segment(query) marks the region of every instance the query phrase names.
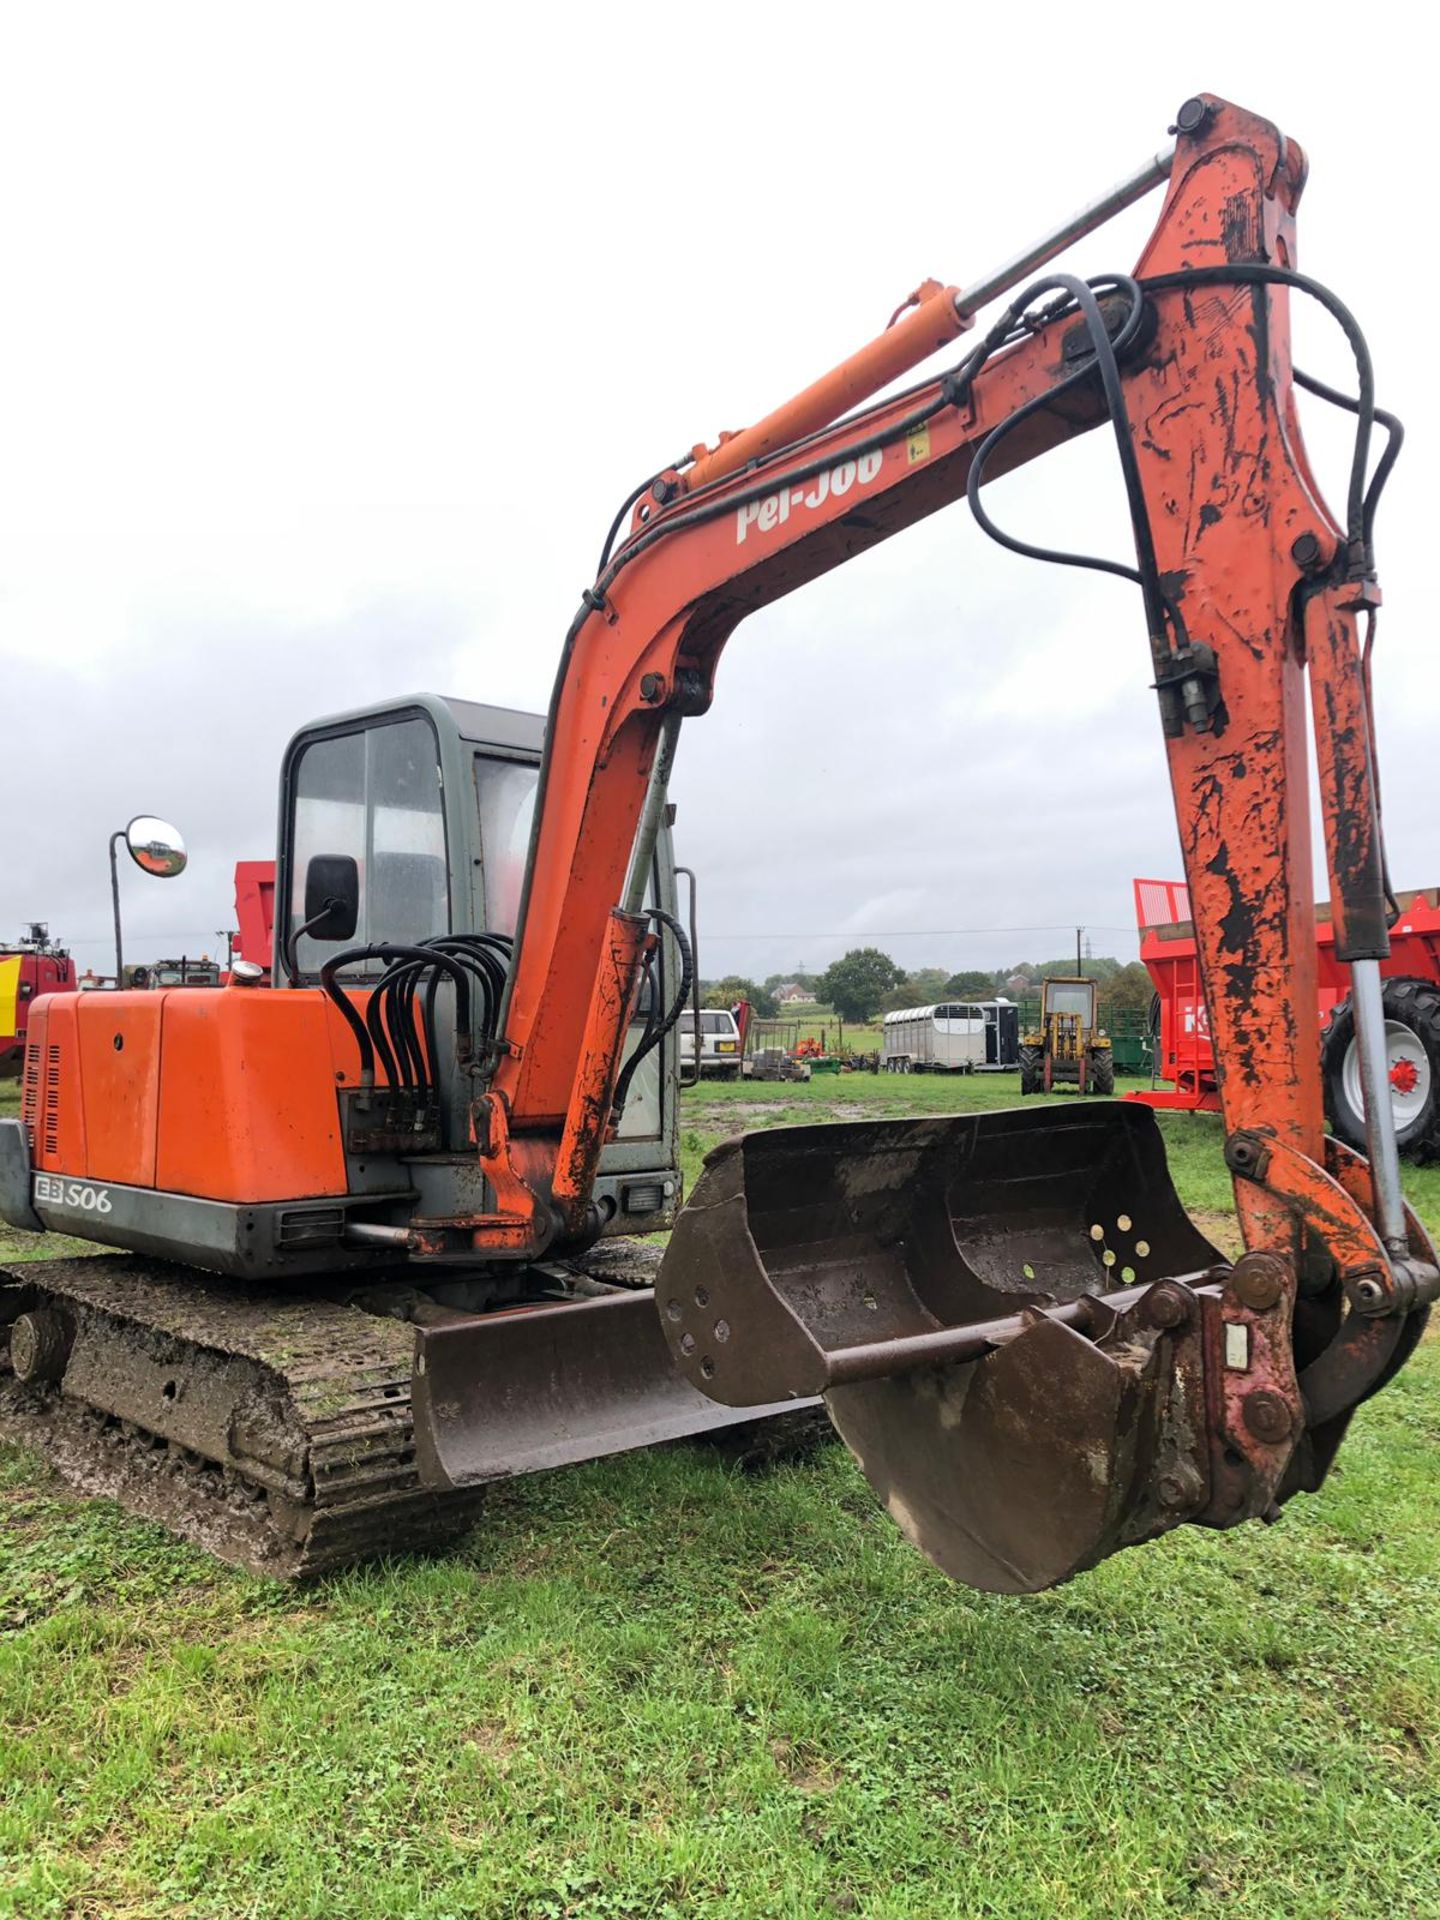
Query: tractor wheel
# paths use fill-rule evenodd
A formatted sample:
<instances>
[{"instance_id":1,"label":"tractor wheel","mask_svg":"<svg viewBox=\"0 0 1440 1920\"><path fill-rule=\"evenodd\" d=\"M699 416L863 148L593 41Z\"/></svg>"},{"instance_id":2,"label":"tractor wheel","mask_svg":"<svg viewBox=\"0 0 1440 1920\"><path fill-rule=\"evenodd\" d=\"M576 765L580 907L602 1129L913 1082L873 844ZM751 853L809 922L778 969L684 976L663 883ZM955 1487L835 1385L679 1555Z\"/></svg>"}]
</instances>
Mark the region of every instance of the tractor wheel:
<instances>
[{"instance_id":1,"label":"tractor wheel","mask_svg":"<svg viewBox=\"0 0 1440 1920\"><path fill-rule=\"evenodd\" d=\"M1398 1144L1402 1155L1423 1163L1440 1157L1440 987L1411 978L1383 982L1387 1064ZM1334 1009L1321 1046L1327 1117L1334 1135L1346 1143L1364 1152L1365 1138L1359 1064L1351 1002L1347 998Z\"/></svg>"},{"instance_id":2,"label":"tractor wheel","mask_svg":"<svg viewBox=\"0 0 1440 1920\"><path fill-rule=\"evenodd\" d=\"M1043 1050L1038 1047L1022 1045L1019 1051L1020 1091L1022 1097L1043 1092Z\"/></svg>"},{"instance_id":3,"label":"tractor wheel","mask_svg":"<svg viewBox=\"0 0 1440 1920\"><path fill-rule=\"evenodd\" d=\"M1088 1084L1087 1091L1096 1095L1113 1096L1115 1085L1115 1069L1113 1052L1107 1049L1092 1052L1089 1061Z\"/></svg>"}]
</instances>

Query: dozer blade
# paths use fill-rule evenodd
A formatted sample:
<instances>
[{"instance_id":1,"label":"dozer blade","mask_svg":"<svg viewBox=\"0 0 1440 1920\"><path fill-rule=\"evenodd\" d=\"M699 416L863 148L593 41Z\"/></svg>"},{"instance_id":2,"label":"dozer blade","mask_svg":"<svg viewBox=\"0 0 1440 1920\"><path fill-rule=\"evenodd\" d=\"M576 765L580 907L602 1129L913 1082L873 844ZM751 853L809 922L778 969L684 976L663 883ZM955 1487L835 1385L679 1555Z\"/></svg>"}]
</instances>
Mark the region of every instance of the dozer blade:
<instances>
[{"instance_id":1,"label":"dozer blade","mask_svg":"<svg viewBox=\"0 0 1440 1920\"><path fill-rule=\"evenodd\" d=\"M545 1470L789 1413L802 1403L787 1395L782 1406L721 1407L681 1377L667 1352L651 1290L647 1288L568 1304L493 1312L417 1329L412 1393L417 1460L424 1485L453 1490L512 1475Z\"/></svg>"},{"instance_id":2,"label":"dozer blade","mask_svg":"<svg viewBox=\"0 0 1440 1920\"><path fill-rule=\"evenodd\" d=\"M1142 1106L1097 1102L1078 1109L1021 1109L949 1118L778 1128L727 1142L713 1153L671 1240L656 1284L663 1324L678 1364L703 1391L734 1407L823 1392L833 1421L892 1515L915 1544L950 1575L985 1590L1036 1591L1199 1512L1209 1495L1201 1286L1214 1298L1224 1262L1179 1206L1153 1114Z\"/></svg>"}]
</instances>

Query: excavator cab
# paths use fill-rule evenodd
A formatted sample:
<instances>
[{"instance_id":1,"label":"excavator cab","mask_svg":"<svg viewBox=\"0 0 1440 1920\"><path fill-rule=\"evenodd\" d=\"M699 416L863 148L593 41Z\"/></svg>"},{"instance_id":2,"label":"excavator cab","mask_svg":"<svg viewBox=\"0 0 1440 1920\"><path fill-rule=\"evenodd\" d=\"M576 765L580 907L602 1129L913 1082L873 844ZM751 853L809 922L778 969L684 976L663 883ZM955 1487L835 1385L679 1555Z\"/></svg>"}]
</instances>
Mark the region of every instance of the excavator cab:
<instances>
[{"instance_id":1,"label":"excavator cab","mask_svg":"<svg viewBox=\"0 0 1440 1920\"><path fill-rule=\"evenodd\" d=\"M327 960L366 946L375 951L346 968L342 978L364 993L385 974L383 950L439 942L482 942L504 971L513 942L525 881L543 741L541 716L428 694L316 722L295 735L282 762L273 980L279 990L315 990ZM669 1036L665 1045L641 1063L615 1138L606 1147L594 1197L601 1236L667 1227L678 1205L678 1042ZM469 1064L455 1042L455 989L449 979L438 988L435 1108L419 1138L429 1154L468 1148L469 1106L497 1003L476 992L470 998ZM677 904L674 856L668 827L658 839L646 897L674 913ZM307 931L335 875L351 875L347 914L332 932L323 923ZM351 1153L351 1186L373 1181L375 1153ZM425 1209L433 1214L474 1210L474 1194L444 1202L437 1191ZM674 958L662 951L650 990L664 994ZM639 1040L648 1008L637 1006L629 1049ZM454 1177L427 1175L439 1187Z\"/></svg>"},{"instance_id":2,"label":"excavator cab","mask_svg":"<svg viewBox=\"0 0 1440 1920\"><path fill-rule=\"evenodd\" d=\"M471 1105L492 1039L524 881L544 730L541 717L424 694L312 723L294 737L281 764L275 929L269 972L243 971L218 995L105 993L39 1001L23 1125L0 1122L0 1204L15 1224L48 1228L279 1285L419 1259L453 1271L469 1247L464 1222L493 1203L474 1156ZM679 1204L677 1039L671 1033L638 1064L622 1119L601 1155L593 1196L592 1240L668 1228ZM646 894L673 912L676 879L668 825L656 840ZM396 953L419 954L412 991L376 999ZM656 950L648 995L673 992L676 959L668 942ZM646 999L639 999L624 1044L628 1058L645 1033Z\"/></svg>"}]
</instances>

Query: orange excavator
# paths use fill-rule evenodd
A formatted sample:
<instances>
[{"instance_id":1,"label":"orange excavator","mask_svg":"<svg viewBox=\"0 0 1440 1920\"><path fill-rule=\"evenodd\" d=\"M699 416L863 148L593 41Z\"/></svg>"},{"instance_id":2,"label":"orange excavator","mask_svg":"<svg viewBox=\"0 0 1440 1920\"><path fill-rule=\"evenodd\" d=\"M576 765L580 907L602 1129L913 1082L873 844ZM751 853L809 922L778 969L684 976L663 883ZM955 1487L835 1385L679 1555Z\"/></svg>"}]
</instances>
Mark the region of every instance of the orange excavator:
<instances>
[{"instance_id":1,"label":"orange excavator","mask_svg":"<svg viewBox=\"0 0 1440 1920\"><path fill-rule=\"evenodd\" d=\"M1400 1193L1378 977L1389 917L1369 697L1376 504L1399 442L1349 309L1295 266L1304 155L1269 122L1205 95L1184 102L1166 147L1070 222L965 289L924 282L873 344L756 425L655 474L626 501L566 639L546 723L425 699L327 721L299 735L283 768L273 979L252 961L220 993L112 993L37 1001L31 1015L21 1121L0 1126L0 1209L16 1226L81 1234L128 1252L14 1269L3 1278L14 1402L82 1478L109 1452L121 1493L243 1557L293 1572L434 1534L496 1477L805 1405L819 1396L898 1524L941 1568L981 1588L1029 1592L1184 1522L1225 1529L1321 1485L1355 1408L1405 1363L1440 1285L1434 1249ZM707 712L724 643L745 615L962 498L986 532L1023 556L1114 572L1138 587L1207 993L1243 1253L1226 1260L1179 1206L1152 1113L1121 1102L767 1130L720 1146L679 1208L671 1091L693 960L673 895L667 790L682 722ZM993 521L985 484L1093 428L1113 440L1130 508L1133 561L1041 550ZM1364 1155L1324 1137L1305 708L1308 682L1336 938L1350 975L1368 1118ZM1084 280L1046 263L1156 187L1164 202L1137 267ZM1302 449L1297 387L1348 409L1356 431L1343 512L1327 510ZM1355 356L1356 393L1339 394L1291 368L1289 307L1298 295L1328 310ZM936 377L874 399L1004 299L996 318ZM661 1259L626 1235L674 1225Z\"/></svg>"}]
</instances>

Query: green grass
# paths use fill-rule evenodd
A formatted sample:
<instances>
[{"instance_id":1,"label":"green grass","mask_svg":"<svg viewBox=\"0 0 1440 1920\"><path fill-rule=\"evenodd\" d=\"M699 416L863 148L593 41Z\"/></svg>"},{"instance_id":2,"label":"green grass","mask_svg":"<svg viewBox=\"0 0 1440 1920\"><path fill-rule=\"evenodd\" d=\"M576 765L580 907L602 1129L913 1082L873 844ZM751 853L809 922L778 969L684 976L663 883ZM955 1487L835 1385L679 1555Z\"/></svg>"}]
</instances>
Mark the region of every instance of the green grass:
<instances>
[{"instance_id":1,"label":"green grass","mask_svg":"<svg viewBox=\"0 0 1440 1920\"><path fill-rule=\"evenodd\" d=\"M1291 1502L1280 1525L1219 1536L1186 1529L1038 1599L980 1597L951 1585L905 1547L838 1446L807 1463L745 1475L703 1448L676 1448L519 1483L494 1495L483 1524L453 1556L354 1573L296 1592L228 1571L105 1504L74 1500L31 1458L0 1450L0 1915L462 1920L863 1915L1051 1920L1232 1916L1256 1920L1431 1920L1440 1909L1440 1480L1440 1345L1429 1343L1392 1387L1364 1409L1321 1497ZM1007 1103L1013 1084L855 1077L803 1086L704 1086L685 1102L688 1159L742 1123ZM1217 1215L1229 1206L1213 1121L1170 1115L1163 1122L1182 1196ZM1410 1175L1416 1204L1440 1223L1440 1173Z\"/></svg>"}]
</instances>

